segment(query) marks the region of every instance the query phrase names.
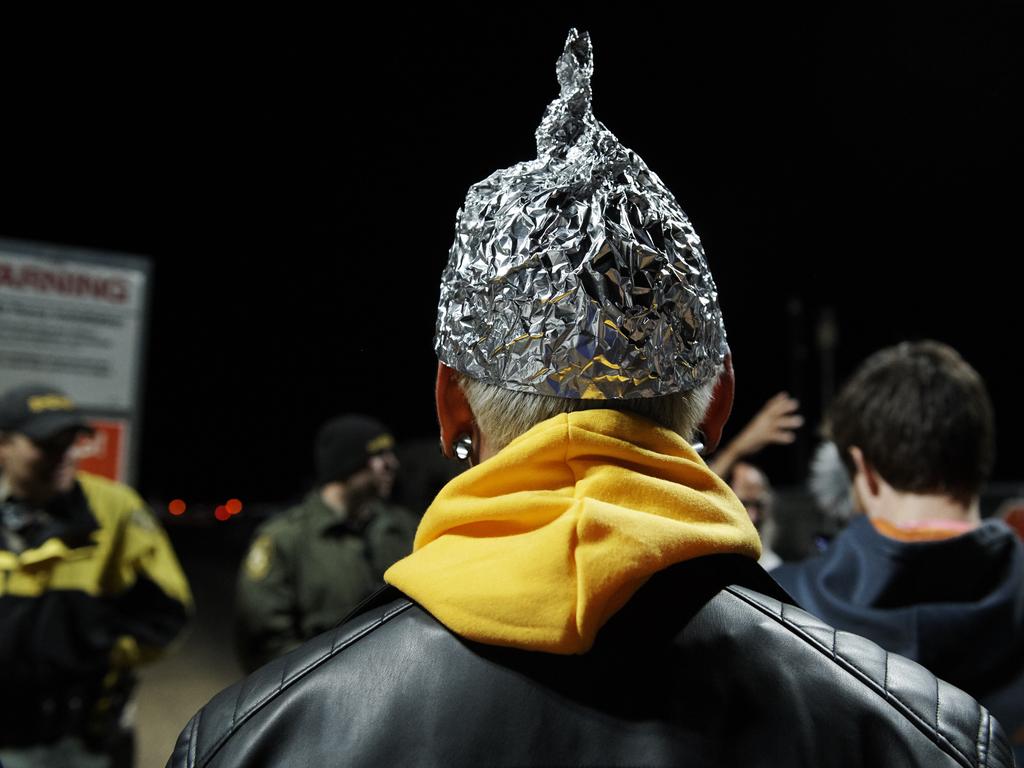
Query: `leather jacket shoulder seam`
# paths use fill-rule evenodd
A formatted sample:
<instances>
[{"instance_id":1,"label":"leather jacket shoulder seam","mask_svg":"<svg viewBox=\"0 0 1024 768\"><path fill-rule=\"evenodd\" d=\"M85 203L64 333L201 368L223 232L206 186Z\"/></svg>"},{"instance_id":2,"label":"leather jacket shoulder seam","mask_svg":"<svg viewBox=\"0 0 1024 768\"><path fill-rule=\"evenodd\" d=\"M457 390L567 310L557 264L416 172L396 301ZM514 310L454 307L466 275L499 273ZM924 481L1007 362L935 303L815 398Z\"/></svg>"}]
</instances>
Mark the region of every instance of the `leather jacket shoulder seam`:
<instances>
[{"instance_id":1,"label":"leather jacket shoulder seam","mask_svg":"<svg viewBox=\"0 0 1024 768\"><path fill-rule=\"evenodd\" d=\"M194 768L196 761L196 755L198 747L198 731L199 723L202 717L203 712L202 708L193 719L192 726L189 736L189 746L187 751L188 761L188 768Z\"/></svg>"},{"instance_id":2,"label":"leather jacket shoulder seam","mask_svg":"<svg viewBox=\"0 0 1024 768\"><path fill-rule=\"evenodd\" d=\"M943 734L937 728L932 728L905 703L889 690L887 685L889 652L883 650L886 668L885 673L886 681L884 690L879 690L879 686L851 662L839 655L834 656L834 662L852 675L881 698L895 708L920 731L938 746L969 768L978 764L966 755ZM764 614L771 617L825 656L831 655L825 647L790 619L784 618L780 612L773 612L756 600L744 594L738 588L726 587L727 592Z\"/></svg>"},{"instance_id":3,"label":"leather jacket shoulder seam","mask_svg":"<svg viewBox=\"0 0 1024 768\"><path fill-rule=\"evenodd\" d=\"M989 760L991 751L990 748L992 737L992 716L984 710L979 714L979 730L977 742L976 744L979 756L979 765L986 767L989 765Z\"/></svg>"},{"instance_id":4,"label":"leather jacket shoulder seam","mask_svg":"<svg viewBox=\"0 0 1024 768\"><path fill-rule=\"evenodd\" d=\"M979 756L979 766L987 766L987 755L983 745L985 733L985 719L983 713L979 715L978 730L976 741L976 745Z\"/></svg>"},{"instance_id":5,"label":"leather jacket shoulder seam","mask_svg":"<svg viewBox=\"0 0 1024 768\"><path fill-rule=\"evenodd\" d=\"M383 613L370 623L359 627L356 631L342 639L336 638L327 652L303 666L285 679L285 668L282 669L282 680L273 690L243 711L241 715L237 714L238 702L236 698L235 715L229 728L214 743L198 761L193 761L190 767L198 765L205 766L234 733L238 731L252 715L305 675L342 651L350 645L384 624L399 614L414 606L414 602L405 597L396 607ZM205 707L197 715L196 722L202 715Z\"/></svg>"}]
</instances>

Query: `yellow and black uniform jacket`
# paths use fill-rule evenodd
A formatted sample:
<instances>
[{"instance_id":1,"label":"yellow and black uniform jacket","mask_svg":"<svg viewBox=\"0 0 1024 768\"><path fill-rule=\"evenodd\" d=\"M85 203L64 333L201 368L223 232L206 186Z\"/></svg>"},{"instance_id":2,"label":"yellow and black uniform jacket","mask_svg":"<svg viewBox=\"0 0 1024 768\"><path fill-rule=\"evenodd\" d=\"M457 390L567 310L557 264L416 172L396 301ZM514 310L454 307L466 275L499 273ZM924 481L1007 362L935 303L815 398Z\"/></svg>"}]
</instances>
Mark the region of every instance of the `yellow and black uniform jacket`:
<instances>
[{"instance_id":1,"label":"yellow and black uniform jacket","mask_svg":"<svg viewBox=\"0 0 1024 768\"><path fill-rule=\"evenodd\" d=\"M70 733L102 739L116 724L133 666L157 655L184 627L192 602L188 585L166 535L139 496L125 485L80 472L73 489L36 511L35 522L15 532L8 524L19 515L16 499L3 499L4 517L0 519L0 650L0 746L45 742Z\"/></svg>"}]
</instances>

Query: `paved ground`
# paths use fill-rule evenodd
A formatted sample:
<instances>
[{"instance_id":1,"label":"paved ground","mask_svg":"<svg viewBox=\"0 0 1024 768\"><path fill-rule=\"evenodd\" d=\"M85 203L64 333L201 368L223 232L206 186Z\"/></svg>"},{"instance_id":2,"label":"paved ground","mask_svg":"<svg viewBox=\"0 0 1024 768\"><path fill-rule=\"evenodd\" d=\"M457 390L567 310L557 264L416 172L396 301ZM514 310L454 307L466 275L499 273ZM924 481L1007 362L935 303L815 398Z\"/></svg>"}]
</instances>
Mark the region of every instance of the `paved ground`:
<instances>
[{"instance_id":1,"label":"paved ground","mask_svg":"<svg viewBox=\"0 0 1024 768\"><path fill-rule=\"evenodd\" d=\"M170 655L142 670L138 699L137 768L162 768L170 754L178 734L192 715L216 693L240 678L242 673L234 654L232 638L232 616L234 580L243 546L243 536L221 538L223 531L207 530L175 530L172 534L177 552L192 586L196 600L196 616L187 634Z\"/></svg>"}]
</instances>

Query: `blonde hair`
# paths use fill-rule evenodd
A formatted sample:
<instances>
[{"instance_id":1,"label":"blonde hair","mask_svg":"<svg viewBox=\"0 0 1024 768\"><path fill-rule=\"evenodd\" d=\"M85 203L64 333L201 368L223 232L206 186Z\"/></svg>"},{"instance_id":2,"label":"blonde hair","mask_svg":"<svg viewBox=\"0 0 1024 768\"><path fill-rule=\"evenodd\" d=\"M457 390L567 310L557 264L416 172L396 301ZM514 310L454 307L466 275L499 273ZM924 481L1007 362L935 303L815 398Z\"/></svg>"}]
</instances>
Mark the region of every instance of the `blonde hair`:
<instances>
[{"instance_id":1,"label":"blonde hair","mask_svg":"<svg viewBox=\"0 0 1024 768\"><path fill-rule=\"evenodd\" d=\"M691 442L711 403L717 375L708 382L696 389L657 397L607 400L597 399L573 399L509 390L459 374L456 380L465 395L480 430L487 438L488 445L496 452L537 424L558 414L591 409L611 409L643 416L677 433L687 442Z\"/></svg>"}]
</instances>

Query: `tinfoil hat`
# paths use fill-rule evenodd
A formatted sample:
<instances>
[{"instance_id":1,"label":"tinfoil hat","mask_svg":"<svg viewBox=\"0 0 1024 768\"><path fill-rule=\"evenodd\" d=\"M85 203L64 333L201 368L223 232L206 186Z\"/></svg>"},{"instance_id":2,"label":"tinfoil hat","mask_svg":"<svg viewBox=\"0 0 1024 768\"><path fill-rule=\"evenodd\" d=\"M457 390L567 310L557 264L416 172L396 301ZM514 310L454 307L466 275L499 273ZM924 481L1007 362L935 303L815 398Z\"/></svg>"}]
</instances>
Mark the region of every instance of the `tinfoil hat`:
<instances>
[{"instance_id":1,"label":"tinfoil hat","mask_svg":"<svg viewBox=\"0 0 1024 768\"><path fill-rule=\"evenodd\" d=\"M592 49L589 36L572 29L556 66L561 93L548 107L536 134L538 158L498 171L471 187L457 217L455 238L442 279L434 348L441 361L469 377L508 389L569 398L620 399L657 396L693 389L713 378L726 353L726 337L715 286L697 234L673 195L637 154L622 145L593 115L591 104Z\"/></svg>"}]
</instances>

